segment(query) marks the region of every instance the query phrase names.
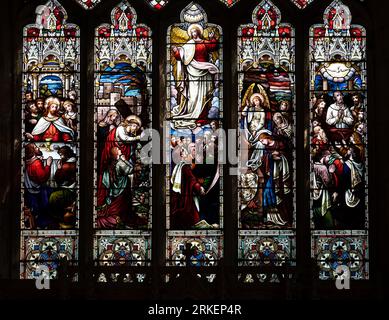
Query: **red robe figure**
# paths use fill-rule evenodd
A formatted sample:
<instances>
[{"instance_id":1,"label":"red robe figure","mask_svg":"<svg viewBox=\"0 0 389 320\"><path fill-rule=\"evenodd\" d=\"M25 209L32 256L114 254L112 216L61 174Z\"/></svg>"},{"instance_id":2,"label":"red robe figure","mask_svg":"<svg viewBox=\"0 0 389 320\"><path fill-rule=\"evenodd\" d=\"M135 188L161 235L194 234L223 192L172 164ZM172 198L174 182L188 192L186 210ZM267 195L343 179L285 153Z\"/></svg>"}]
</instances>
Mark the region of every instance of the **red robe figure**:
<instances>
[{"instance_id":1,"label":"red robe figure","mask_svg":"<svg viewBox=\"0 0 389 320\"><path fill-rule=\"evenodd\" d=\"M98 227L103 229L116 228L119 222L127 223L131 217L131 181L126 182L122 181L121 185L122 193L114 198L112 194L113 191L112 186L114 185L112 172L116 170L115 167L117 160L113 153L119 152L122 156L120 159L128 160L129 166L134 167L136 160L136 142L140 140L139 132L142 124L140 118L134 115L127 117L121 125L111 130L106 139L103 150L101 152L101 161L98 181L97 202L97 223ZM126 171L119 169L120 173ZM111 179L107 178L111 175Z\"/></svg>"},{"instance_id":2,"label":"red robe figure","mask_svg":"<svg viewBox=\"0 0 389 320\"><path fill-rule=\"evenodd\" d=\"M38 141L65 142L74 140L74 131L66 125L64 120L59 115L60 102L58 98L54 97L48 97L45 102L45 111L42 118L41 117L31 133L26 133L26 137L31 140Z\"/></svg>"},{"instance_id":3,"label":"red robe figure","mask_svg":"<svg viewBox=\"0 0 389 320\"><path fill-rule=\"evenodd\" d=\"M41 150L33 143L30 143L25 146L25 173L24 177L25 195L25 203L26 207L24 211L28 211L32 214L29 218L30 222L26 227L31 227L35 225L39 228L46 228L52 226L52 222L48 216L48 201L51 190L46 184L50 177L51 164L53 160L52 157L48 157L44 166ZM35 221L32 223L31 218Z\"/></svg>"},{"instance_id":4,"label":"red robe figure","mask_svg":"<svg viewBox=\"0 0 389 320\"><path fill-rule=\"evenodd\" d=\"M171 229L186 229L193 228L194 225L200 221L200 205L198 196L205 195L205 191L201 184L200 179L197 179L192 170L193 168L192 159L191 155L187 155L186 149L177 148L174 152L179 153L182 160L174 167L171 178L172 187L171 200L171 206L170 210L171 216Z\"/></svg>"},{"instance_id":5,"label":"red robe figure","mask_svg":"<svg viewBox=\"0 0 389 320\"><path fill-rule=\"evenodd\" d=\"M218 67L213 63L209 61L210 53L218 50L218 44L212 31L209 35L210 40L202 39L203 29L199 24L193 24L187 29L191 39L180 47L172 46L172 54L177 62L177 66L175 76L177 90L179 94L177 98L178 105L174 106L171 111L174 118L174 125L176 129L195 129L197 125L202 125L209 122L207 119L210 104L213 98L215 87L214 81L219 71Z\"/></svg>"}]
</instances>

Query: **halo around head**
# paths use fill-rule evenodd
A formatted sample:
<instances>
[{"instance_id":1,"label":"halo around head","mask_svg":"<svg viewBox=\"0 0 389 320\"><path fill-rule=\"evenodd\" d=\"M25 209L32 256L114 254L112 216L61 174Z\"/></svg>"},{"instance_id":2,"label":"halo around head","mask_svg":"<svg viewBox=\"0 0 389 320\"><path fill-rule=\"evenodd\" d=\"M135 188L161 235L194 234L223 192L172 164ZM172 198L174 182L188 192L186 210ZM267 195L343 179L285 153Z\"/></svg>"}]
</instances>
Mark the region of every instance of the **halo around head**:
<instances>
[{"instance_id":1,"label":"halo around head","mask_svg":"<svg viewBox=\"0 0 389 320\"><path fill-rule=\"evenodd\" d=\"M259 98L259 101L260 99L262 106L264 103L264 98L262 94L258 93L255 93L251 95L250 100L250 102L252 105L255 98Z\"/></svg>"},{"instance_id":2,"label":"halo around head","mask_svg":"<svg viewBox=\"0 0 389 320\"><path fill-rule=\"evenodd\" d=\"M129 123L134 123L138 124L139 128L140 127L142 126L142 122L141 120L138 116L134 115L132 115L128 116L125 120Z\"/></svg>"},{"instance_id":3,"label":"halo around head","mask_svg":"<svg viewBox=\"0 0 389 320\"><path fill-rule=\"evenodd\" d=\"M192 34L191 33L193 29L197 29L199 33L199 36L202 36L203 35L203 31L204 31L202 26L198 24L191 24L188 28L187 32L190 37L192 37Z\"/></svg>"}]
</instances>

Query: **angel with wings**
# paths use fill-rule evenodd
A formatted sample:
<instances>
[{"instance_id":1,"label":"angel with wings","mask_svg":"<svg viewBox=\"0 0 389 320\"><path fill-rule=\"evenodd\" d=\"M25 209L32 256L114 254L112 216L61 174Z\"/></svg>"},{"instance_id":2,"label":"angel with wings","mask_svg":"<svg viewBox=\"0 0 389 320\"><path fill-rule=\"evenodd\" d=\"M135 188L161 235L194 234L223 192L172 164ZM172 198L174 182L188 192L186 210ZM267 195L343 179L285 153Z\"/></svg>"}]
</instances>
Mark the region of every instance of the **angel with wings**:
<instances>
[{"instance_id":1,"label":"angel with wings","mask_svg":"<svg viewBox=\"0 0 389 320\"><path fill-rule=\"evenodd\" d=\"M187 30L187 34L183 35L182 29L176 28L172 29L172 43L178 43L182 42L183 46L172 46L173 67L176 84L176 88L179 94L177 104L172 110L172 115L174 119L174 124L176 129L195 129L198 124L198 119L206 118L207 106L211 101L215 90L214 80L219 72L219 68L214 63L210 61L211 54L218 52L218 43L213 30L203 30L202 26L198 24L191 24ZM209 37L204 37L206 32ZM173 38L177 38L175 42Z\"/></svg>"},{"instance_id":2,"label":"angel with wings","mask_svg":"<svg viewBox=\"0 0 389 320\"><path fill-rule=\"evenodd\" d=\"M252 153L250 158L247 163L247 167L251 168L254 173L260 166L264 148L259 138L262 133L270 133L271 128L269 119L270 109L270 105L268 96L262 86L258 84L251 84L247 90L242 101L243 110L242 111L242 120L244 132L247 141L254 150ZM259 90L258 94L253 92L256 86Z\"/></svg>"}]
</instances>

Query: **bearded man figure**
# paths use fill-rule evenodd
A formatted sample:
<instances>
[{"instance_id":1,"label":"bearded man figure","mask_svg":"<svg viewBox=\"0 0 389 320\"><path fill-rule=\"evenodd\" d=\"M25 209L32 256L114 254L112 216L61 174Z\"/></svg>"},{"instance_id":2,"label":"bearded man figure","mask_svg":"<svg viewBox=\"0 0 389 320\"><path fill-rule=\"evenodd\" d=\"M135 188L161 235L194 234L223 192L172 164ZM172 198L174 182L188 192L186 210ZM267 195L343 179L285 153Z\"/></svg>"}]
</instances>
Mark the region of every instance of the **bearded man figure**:
<instances>
[{"instance_id":1,"label":"bearded man figure","mask_svg":"<svg viewBox=\"0 0 389 320\"><path fill-rule=\"evenodd\" d=\"M45 111L43 115L39 120L31 133L26 133L27 139L37 141L66 142L74 140L74 133L73 129L69 128L66 124L64 120L60 115L60 100L55 97L48 97L45 102Z\"/></svg>"},{"instance_id":2,"label":"bearded man figure","mask_svg":"<svg viewBox=\"0 0 389 320\"><path fill-rule=\"evenodd\" d=\"M131 206L131 191L133 175L132 172L136 162L136 152L137 143L141 138L140 132L142 123L140 118L134 115L130 115L117 128L113 128L109 133L106 139L103 150L101 152L101 161L98 181L97 204L97 223L99 228L116 228L119 223L124 223L128 222L132 219Z\"/></svg>"}]
</instances>

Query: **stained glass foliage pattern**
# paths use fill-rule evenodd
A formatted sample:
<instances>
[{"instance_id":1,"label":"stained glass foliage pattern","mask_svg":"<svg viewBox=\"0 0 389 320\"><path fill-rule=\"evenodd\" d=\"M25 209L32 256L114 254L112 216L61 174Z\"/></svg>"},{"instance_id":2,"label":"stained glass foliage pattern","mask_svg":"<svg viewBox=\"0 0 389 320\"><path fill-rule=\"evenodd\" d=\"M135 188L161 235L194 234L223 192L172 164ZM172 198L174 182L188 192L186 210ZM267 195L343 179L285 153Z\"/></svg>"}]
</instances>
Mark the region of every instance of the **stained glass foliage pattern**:
<instances>
[{"instance_id":1,"label":"stained glass foliage pattern","mask_svg":"<svg viewBox=\"0 0 389 320\"><path fill-rule=\"evenodd\" d=\"M75 1L85 9L87 10L92 9L98 4L102 1L100 0L77 0Z\"/></svg>"},{"instance_id":2,"label":"stained glass foliage pattern","mask_svg":"<svg viewBox=\"0 0 389 320\"><path fill-rule=\"evenodd\" d=\"M286 259L289 259L295 255L295 240L291 231L269 231L265 233L262 233L258 231L243 231L240 233L239 244L239 257L242 265L262 265L279 266L284 264Z\"/></svg>"},{"instance_id":3,"label":"stained glass foliage pattern","mask_svg":"<svg viewBox=\"0 0 389 320\"><path fill-rule=\"evenodd\" d=\"M167 67L166 90L167 96L165 116L166 139L165 143L166 157L166 206L168 247L170 248L177 237L189 239L200 237L205 241L216 238L220 240L222 235L223 221L223 187L222 183L223 173L222 166L218 160L223 137L220 133L221 123L223 117L222 74L222 31L219 26L208 22L207 15L203 9L197 4L192 2L181 11L181 22L169 27L167 41ZM168 251L167 260L174 260L172 251ZM172 230L176 230L172 239ZM198 250L206 248L202 245ZM215 254L215 259L220 256Z\"/></svg>"},{"instance_id":4,"label":"stained glass foliage pattern","mask_svg":"<svg viewBox=\"0 0 389 320\"><path fill-rule=\"evenodd\" d=\"M148 265L148 263L151 259L151 236L149 232L138 231L134 231L130 234L126 231L117 231L113 234L111 231L103 230L105 231L100 231L96 234L94 247L95 253L102 266L143 266Z\"/></svg>"},{"instance_id":5,"label":"stained glass foliage pattern","mask_svg":"<svg viewBox=\"0 0 389 320\"><path fill-rule=\"evenodd\" d=\"M223 255L223 239L219 232L215 231L209 231L205 234L202 232L185 231L187 232L170 231L168 238L168 243L166 252L166 256L169 257L168 265L175 266L186 266L188 262L189 265L198 267L205 266L215 266L222 257Z\"/></svg>"},{"instance_id":6,"label":"stained glass foliage pattern","mask_svg":"<svg viewBox=\"0 0 389 320\"><path fill-rule=\"evenodd\" d=\"M151 101L152 93L151 86L152 58L151 29L143 24L138 24L136 12L126 0L113 7L111 14L111 24L103 24L95 29L95 177L95 195L94 226L96 230L94 258L103 265L119 263L127 263L132 266L137 259L150 259L152 177L150 148L149 148L152 111ZM116 248L121 249L103 249L102 246ZM103 250L112 250L111 255Z\"/></svg>"},{"instance_id":7,"label":"stained glass foliage pattern","mask_svg":"<svg viewBox=\"0 0 389 320\"><path fill-rule=\"evenodd\" d=\"M226 5L226 6L231 7L240 1L241 0L219 0Z\"/></svg>"},{"instance_id":8,"label":"stained glass foliage pattern","mask_svg":"<svg viewBox=\"0 0 389 320\"><path fill-rule=\"evenodd\" d=\"M291 231L274 231L270 230L265 232L256 230L248 230L239 232L239 240L238 257L240 266L258 266L265 268L282 267L288 265L295 265L296 245L295 234ZM279 276L286 277L288 276L286 274L274 273L268 269L269 272L265 273L249 274L241 274L239 275L245 283L260 282L269 282L273 283L280 282Z\"/></svg>"},{"instance_id":9,"label":"stained glass foliage pattern","mask_svg":"<svg viewBox=\"0 0 389 320\"><path fill-rule=\"evenodd\" d=\"M75 265L78 260L78 238L77 233L74 231L55 232L57 231L44 231L40 232L34 231L28 231L23 234L21 240L21 246L20 250L21 254L24 258L24 260L21 264L21 268L20 279L32 279L40 277L41 273L39 270L42 266L47 267L49 273L48 276L51 280L57 278L58 274L58 268L61 262L65 259L69 265Z\"/></svg>"},{"instance_id":10,"label":"stained glass foliage pattern","mask_svg":"<svg viewBox=\"0 0 389 320\"><path fill-rule=\"evenodd\" d=\"M341 232L334 232L328 231L316 232L312 240L312 252L317 261L319 268L319 278L323 280L334 280L338 278L339 274L337 268L340 267L347 266L348 270L347 272L350 279L357 280L365 280L369 278L369 261L367 232L363 231L346 231Z\"/></svg>"},{"instance_id":11,"label":"stained glass foliage pattern","mask_svg":"<svg viewBox=\"0 0 389 320\"><path fill-rule=\"evenodd\" d=\"M50 275L55 278L60 255L68 249L58 249L63 239L67 242L66 248L72 248L70 254L64 254L68 259L77 257L79 206L79 139L79 61L80 47L78 26L68 23L65 9L57 1L53 0L36 8L36 23L25 26L23 33L23 72L22 87L23 101L22 124L23 138L21 175L22 179L21 230L21 278L35 278L37 263L30 263L32 255L50 264ZM43 244L46 240L53 244L53 249L48 245L31 245L35 241ZM72 236L64 236L70 231Z\"/></svg>"},{"instance_id":12,"label":"stained glass foliage pattern","mask_svg":"<svg viewBox=\"0 0 389 320\"><path fill-rule=\"evenodd\" d=\"M238 204L240 237L249 232L253 232L256 239L265 239L277 243L279 238L275 235L269 234L270 230L283 233L284 240L291 242L295 233L295 206L294 201L295 187L295 98L294 51L294 28L289 24L281 22L281 14L278 8L269 0L259 2L252 15L252 23L240 26L238 30L238 79L240 96L238 102L239 154L238 183ZM242 263L259 263L260 255L251 255L241 254ZM295 252L291 249L288 254L288 260L295 260ZM286 258L286 254L279 257Z\"/></svg>"},{"instance_id":13,"label":"stained glass foliage pattern","mask_svg":"<svg viewBox=\"0 0 389 320\"><path fill-rule=\"evenodd\" d=\"M159 10L163 8L169 1L170 0L146 0L147 3L153 8L157 10Z\"/></svg>"},{"instance_id":14,"label":"stained glass foliage pattern","mask_svg":"<svg viewBox=\"0 0 389 320\"><path fill-rule=\"evenodd\" d=\"M320 243L326 240L326 235L322 236L322 231L332 230L331 237L342 239L345 230L360 231L363 235L355 235L354 240L363 242L367 248L368 217L367 212L367 126L366 31L362 26L350 24L352 17L349 8L340 1L336 0L330 4L324 13L324 24L313 25L310 29L310 86L311 94L310 113L311 125L310 148L311 170L311 214L312 238L314 243L314 249L320 247ZM320 277L323 279L332 278L328 273L328 266L322 263L318 252L313 250L312 255L316 258L321 269ZM338 255L336 263L348 265L348 255ZM368 272L363 272L363 277L355 276L357 278L366 278Z\"/></svg>"},{"instance_id":15,"label":"stained glass foliage pattern","mask_svg":"<svg viewBox=\"0 0 389 320\"><path fill-rule=\"evenodd\" d=\"M308 5L314 1L315 0L291 0L293 4L294 3L299 9L305 9Z\"/></svg>"}]
</instances>

